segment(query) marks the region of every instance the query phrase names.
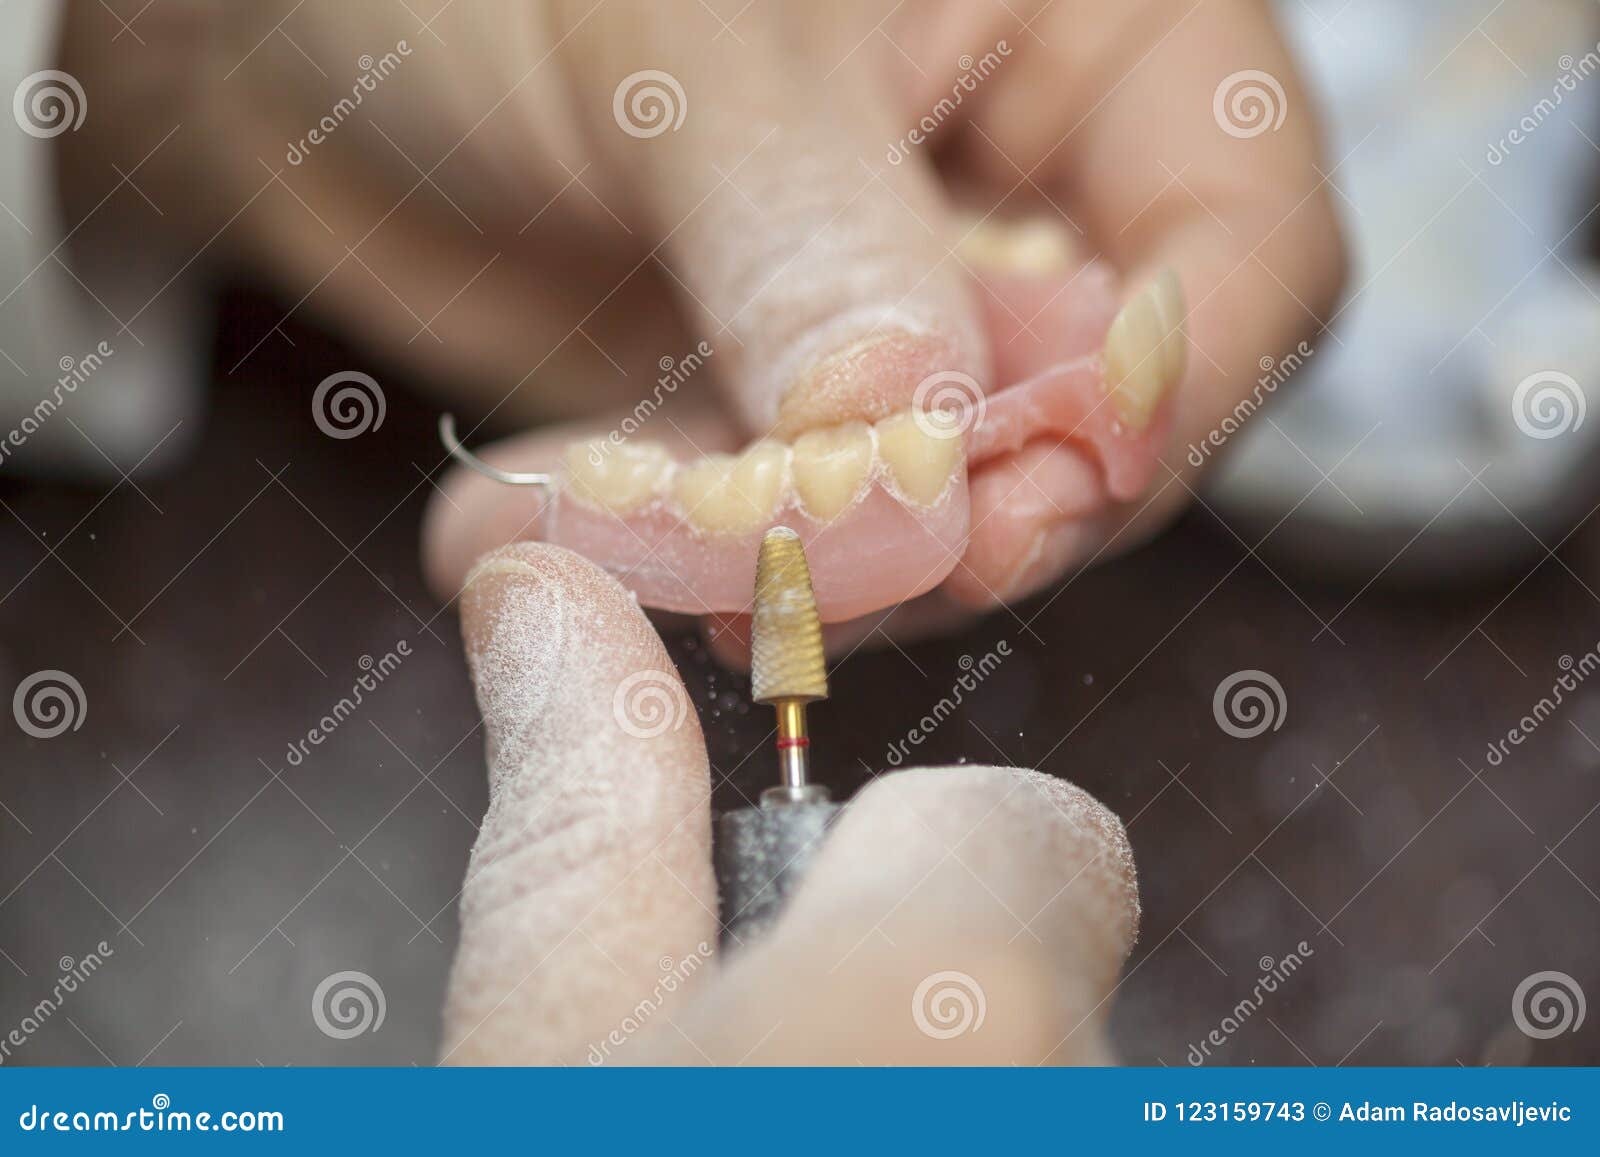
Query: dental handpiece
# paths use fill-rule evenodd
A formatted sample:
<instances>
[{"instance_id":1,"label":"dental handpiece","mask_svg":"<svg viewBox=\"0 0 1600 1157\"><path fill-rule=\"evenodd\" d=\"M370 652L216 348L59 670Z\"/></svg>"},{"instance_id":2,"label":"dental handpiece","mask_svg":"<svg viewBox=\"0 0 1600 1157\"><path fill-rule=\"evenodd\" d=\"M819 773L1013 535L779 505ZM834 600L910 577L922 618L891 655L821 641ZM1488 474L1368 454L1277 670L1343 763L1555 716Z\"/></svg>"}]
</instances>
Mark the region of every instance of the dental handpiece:
<instances>
[{"instance_id":1,"label":"dental handpiece","mask_svg":"<svg viewBox=\"0 0 1600 1157\"><path fill-rule=\"evenodd\" d=\"M821 625L802 542L794 530L779 526L768 532L761 543L756 570L752 640L752 699L776 709L779 783L762 792L757 806L727 812L719 819L715 860L726 943L740 944L767 932L796 886L839 809L824 786L809 782L810 740L806 723L806 706L828 696Z\"/></svg>"}]
</instances>

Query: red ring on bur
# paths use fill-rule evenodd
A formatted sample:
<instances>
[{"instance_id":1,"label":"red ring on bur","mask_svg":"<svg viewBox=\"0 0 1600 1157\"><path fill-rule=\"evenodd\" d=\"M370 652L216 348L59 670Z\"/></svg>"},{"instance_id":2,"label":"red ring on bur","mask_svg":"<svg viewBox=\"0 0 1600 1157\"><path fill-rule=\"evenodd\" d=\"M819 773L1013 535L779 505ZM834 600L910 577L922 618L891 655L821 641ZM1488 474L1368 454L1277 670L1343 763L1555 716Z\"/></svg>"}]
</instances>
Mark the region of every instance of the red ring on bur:
<instances>
[{"instance_id":1,"label":"red ring on bur","mask_svg":"<svg viewBox=\"0 0 1600 1157\"><path fill-rule=\"evenodd\" d=\"M809 738L803 737L798 738L780 738L776 740L776 746L778 750L784 750L792 748L804 748L809 747L810 743Z\"/></svg>"}]
</instances>

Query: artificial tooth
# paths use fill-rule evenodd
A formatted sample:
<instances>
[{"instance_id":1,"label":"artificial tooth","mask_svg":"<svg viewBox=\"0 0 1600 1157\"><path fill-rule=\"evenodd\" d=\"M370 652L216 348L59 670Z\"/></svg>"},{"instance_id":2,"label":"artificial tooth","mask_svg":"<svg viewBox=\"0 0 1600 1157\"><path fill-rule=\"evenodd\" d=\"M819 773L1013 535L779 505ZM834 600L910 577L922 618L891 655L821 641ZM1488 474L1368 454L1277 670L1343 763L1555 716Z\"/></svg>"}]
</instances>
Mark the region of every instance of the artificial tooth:
<instances>
[{"instance_id":1,"label":"artificial tooth","mask_svg":"<svg viewBox=\"0 0 1600 1157\"><path fill-rule=\"evenodd\" d=\"M1042 217L1010 222L991 218L972 221L958 246L959 255L975 265L1000 272L1041 276L1064 271L1072 265L1073 241L1066 229L1056 222Z\"/></svg>"},{"instance_id":2,"label":"artificial tooth","mask_svg":"<svg viewBox=\"0 0 1600 1157\"><path fill-rule=\"evenodd\" d=\"M750 446L736 459L729 477L730 494L740 502L751 525L764 524L770 520L787 485L791 452L788 446L774 441L761 441Z\"/></svg>"},{"instance_id":3,"label":"artificial tooth","mask_svg":"<svg viewBox=\"0 0 1600 1157\"><path fill-rule=\"evenodd\" d=\"M793 446L794 485L806 512L819 521L831 521L849 507L866 486L872 469L873 441L871 428L862 422L851 422L839 426L809 431L798 438Z\"/></svg>"},{"instance_id":4,"label":"artificial tooth","mask_svg":"<svg viewBox=\"0 0 1600 1157\"><path fill-rule=\"evenodd\" d=\"M724 454L709 455L698 461L681 467L673 479L673 495L691 521L701 526L711 519L706 507L714 494L719 494L725 488L727 477L732 467L732 457Z\"/></svg>"},{"instance_id":5,"label":"artificial tooth","mask_svg":"<svg viewBox=\"0 0 1600 1157\"><path fill-rule=\"evenodd\" d=\"M909 410L882 420L875 425L879 450L901 494L912 501L924 505L931 505L943 494L962 457L962 441L958 431L938 429L934 422L920 422Z\"/></svg>"},{"instance_id":6,"label":"artificial tooth","mask_svg":"<svg viewBox=\"0 0 1600 1157\"><path fill-rule=\"evenodd\" d=\"M726 455L712 455L678 472L673 491L691 523L703 529L725 533L743 533L766 525L773 517L787 480L789 452L787 447L775 442L758 442L736 458Z\"/></svg>"},{"instance_id":7,"label":"artificial tooth","mask_svg":"<svg viewBox=\"0 0 1600 1157\"><path fill-rule=\"evenodd\" d=\"M671 469L672 459L665 447L658 443L598 439L569 445L566 454L567 473L571 487L581 497L616 513L627 513L645 504L655 496L662 481Z\"/></svg>"},{"instance_id":8,"label":"artificial tooth","mask_svg":"<svg viewBox=\"0 0 1600 1157\"><path fill-rule=\"evenodd\" d=\"M1105 348L1105 386L1122 420L1134 430L1144 430L1164 395L1176 384L1183 372L1186 359L1184 324L1185 306L1181 288L1173 271L1165 270L1123 307L1108 331Z\"/></svg>"},{"instance_id":9,"label":"artificial tooth","mask_svg":"<svg viewBox=\"0 0 1600 1157\"><path fill-rule=\"evenodd\" d=\"M1162 352L1169 384L1169 388L1180 380L1186 367L1188 345L1185 326L1187 308L1181 285L1174 271L1167 267L1160 273L1155 281L1157 302L1168 333Z\"/></svg>"}]
</instances>

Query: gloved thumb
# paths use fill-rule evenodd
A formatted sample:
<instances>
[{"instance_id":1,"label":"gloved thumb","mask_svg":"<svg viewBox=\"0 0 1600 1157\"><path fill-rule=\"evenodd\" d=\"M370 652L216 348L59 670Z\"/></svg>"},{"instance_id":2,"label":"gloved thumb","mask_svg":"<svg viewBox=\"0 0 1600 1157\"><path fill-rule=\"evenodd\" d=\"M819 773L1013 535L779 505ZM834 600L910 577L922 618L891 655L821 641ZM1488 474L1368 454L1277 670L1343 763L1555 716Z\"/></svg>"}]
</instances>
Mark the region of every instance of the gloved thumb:
<instances>
[{"instance_id":1,"label":"gloved thumb","mask_svg":"<svg viewBox=\"0 0 1600 1157\"><path fill-rule=\"evenodd\" d=\"M793 19L741 23L738 35L709 36L675 4L610 3L574 35L586 77L578 86L597 145L612 166L628 175L656 241L651 257L663 265L714 352L717 375L748 432L789 440L808 429L859 419L874 421L909 407L918 385L935 372L986 379L986 354L971 279L951 251L961 234L924 148L910 142L902 115L869 66L870 52L849 50L855 38L837 32L865 19L855 8L828 20L808 6L793 8Z\"/></svg>"}]
</instances>

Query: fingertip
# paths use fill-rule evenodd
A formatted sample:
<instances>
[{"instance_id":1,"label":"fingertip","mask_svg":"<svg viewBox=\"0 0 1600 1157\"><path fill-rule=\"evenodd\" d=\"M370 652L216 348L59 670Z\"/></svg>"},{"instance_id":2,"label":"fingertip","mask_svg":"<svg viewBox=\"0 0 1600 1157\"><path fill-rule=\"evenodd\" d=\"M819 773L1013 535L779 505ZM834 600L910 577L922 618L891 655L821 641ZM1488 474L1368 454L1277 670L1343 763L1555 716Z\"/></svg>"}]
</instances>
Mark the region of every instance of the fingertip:
<instances>
[{"instance_id":1,"label":"fingertip","mask_svg":"<svg viewBox=\"0 0 1600 1157\"><path fill-rule=\"evenodd\" d=\"M1045 915L1065 888L1073 888L1072 904L1055 914L1078 929L1093 929L1097 952L1112 961L1112 971L1134 944L1140 912L1133 849L1119 816L1088 792L1067 780L1034 769L980 765L904 769L875 779L853 800L813 870L820 893L826 892L830 875L836 884L865 866L859 861L887 845L896 847L911 879L942 858L949 847L960 844L984 865L982 895L971 893L974 905L1004 923L993 909L996 895L1006 900L1006 906Z\"/></svg>"},{"instance_id":2,"label":"fingertip","mask_svg":"<svg viewBox=\"0 0 1600 1157\"><path fill-rule=\"evenodd\" d=\"M537 541L516 541L492 549L475 559L461 582L459 597L463 629L472 641L507 625L499 613L509 599L520 596L547 600L550 614L540 616L541 622L524 625L531 635L543 630L555 631L561 617L557 612L574 603L586 604L598 613L631 611L645 629L649 627L632 594L594 563L565 548Z\"/></svg>"},{"instance_id":3,"label":"fingertip","mask_svg":"<svg viewBox=\"0 0 1600 1157\"><path fill-rule=\"evenodd\" d=\"M715 884L709 861L708 769L698 718L664 647L630 593L597 566L559 546L523 541L491 551L471 567L460 592L462 631L487 736L490 799L461 893L461 932L445 1009L446 1060L456 1063L574 1061L659 983L659 960L699 958L715 940Z\"/></svg>"},{"instance_id":4,"label":"fingertip","mask_svg":"<svg viewBox=\"0 0 1600 1157\"><path fill-rule=\"evenodd\" d=\"M952 316L924 323L888 316L852 314L836 319L797 343L775 372L782 391L775 428L777 437L791 439L808 430L856 420L874 422L911 407L923 382L938 374L958 375L972 382L975 392L986 373L978 332L965 313L952 312Z\"/></svg>"},{"instance_id":5,"label":"fingertip","mask_svg":"<svg viewBox=\"0 0 1600 1157\"><path fill-rule=\"evenodd\" d=\"M540 751L553 763L562 745L583 738L606 741L620 752L647 739L665 746L659 758L693 760L700 745L698 722L686 692L658 636L631 593L598 566L565 548L537 542L518 542L492 550L475 563L461 586L460 613L466 656L492 746L491 763L519 767Z\"/></svg>"}]
</instances>

